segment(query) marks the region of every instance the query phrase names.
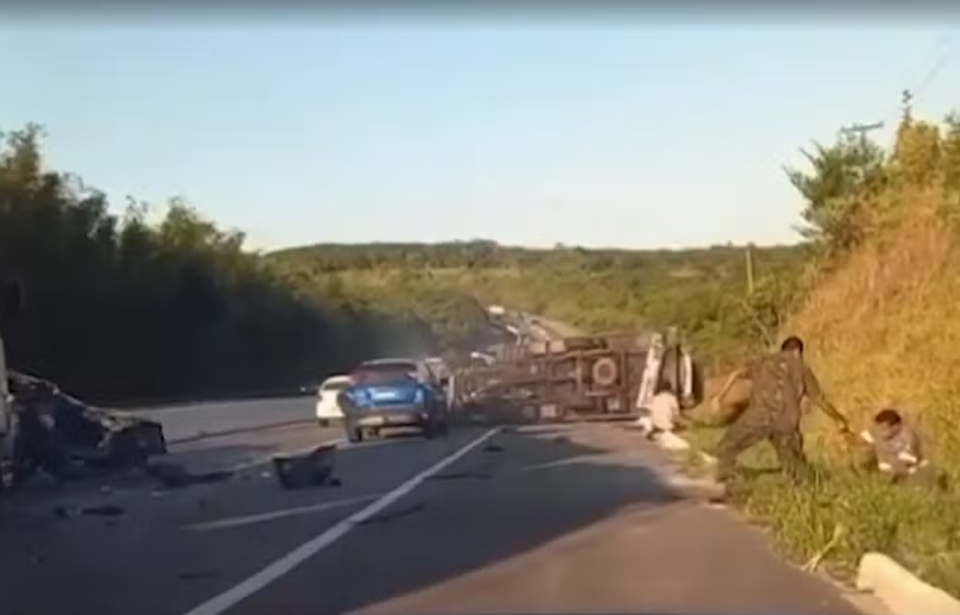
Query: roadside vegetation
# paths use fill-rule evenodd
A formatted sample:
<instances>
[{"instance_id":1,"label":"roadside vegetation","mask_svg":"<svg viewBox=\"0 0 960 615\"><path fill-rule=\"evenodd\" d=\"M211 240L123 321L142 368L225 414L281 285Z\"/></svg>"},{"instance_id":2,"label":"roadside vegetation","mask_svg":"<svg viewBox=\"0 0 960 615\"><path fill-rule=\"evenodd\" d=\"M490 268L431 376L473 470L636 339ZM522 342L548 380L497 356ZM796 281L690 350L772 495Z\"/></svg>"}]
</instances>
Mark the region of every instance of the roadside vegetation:
<instances>
[{"instance_id":1,"label":"roadside vegetation","mask_svg":"<svg viewBox=\"0 0 960 615\"><path fill-rule=\"evenodd\" d=\"M315 245L276 252L267 257L283 272L306 286L343 288L386 304L407 303L423 317L435 323L440 312L451 318L454 312L437 310L437 302L424 302L423 297L467 297L484 305L499 304L537 314L590 331L641 330L678 325L701 356L718 365L731 364L757 348L772 344L797 292L808 250L804 246L753 248L755 293L747 294L746 247L727 246L677 251L592 250L559 246L552 249L531 249L501 246L488 240L434 244Z\"/></svg>"},{"instance_id":2,"label":"roadside vegetation","mask_svg":"<svg viewBox=\"0 0 960 615\"><path fill-rule=\"evenodd\" d=\"M855 471L857 453L838 436L825 418L813 412L805 429L808 452L818 465L819 479L799 489L772 473L744 480L735 498L754 519L771 529L786 552L803 562L829 546L825 565L846 576L852 573L859 557L866 551L885 552L929 581L960 597L960 445L960 315L955 308L960 302L960 252L956 240L960 231L960 117L950 116L941 125L917 120L907 112L889 150L863 137L843 137L810 153L810 171L791 171L789 176L806 201L804 216L816 251L805 295L781 331L798 333L807 342L809 358L831 399L862 429L882 407L898 407L924 435L934 464L949 474L950 488L945 492L893 486ZM744 459L754 469L775 466L772 450L762 446ZM708 449L720 437L720 429L700 431L695 438Z\"/></svg>"},{"instance_id":3,"label":"roadside vegetation","mask_svg":"<svg viewBox=\"0 0 960 615\"><path fill-rule=\"evenodd\" d=\"M42 156L40 131L32 126L6 135L0 153L0 277L19 277L27 288L27 308L18 321L2 324L13 366L54 380L78 395L107 400L235 394L305 384L370 356L469 347L483 339L487 323L483 306L498 304L535 313L594 332L679 326L712 373L718 377L747 357L771 348L787 333L800 334L828 395L860 427L882 406L900 407L928 439L934 463L951 474L953 486L960 478L960 317L960 251L960 118L936 125L906 116L890 149L860 136L844 136L809 153L809 168L787 171L804 202L805 241L798 246L752 248L752 281L748 276L746 247L724 246L678 251L592 250L563 246L540 250L509 247L481 240L435 244L313 245L260 255L243 250L243 233L221 230L181 200L169 201L156 222L146 204L130 201L122 215L112 213L105 196L69 174L49 169ZM945 589L960 592L960 508L957 486L945 493L890 487L854 470L855 454L815 412L805 427L808 449L818 468L818 480L798 490L774 473L755 473L741 482L735 498L754 519L771 530L786 553L803 562L829 546L824 565L840 575L850 574L864 551L884 551ZM756 470L775 466L772 451L761 446L744 460ZM722 430L704 429L693 438L709 450Z\"/></svg>"},{"instance_id":4,"label":"roadside vegetation","mask_svg":"<svg viewBox=\"0 0 960 615\"><path fill-rule=\"evenodd\" d=\"M123 215L114 215L105 195L87 186L80 178L49 168L42 151L42 132L36 125L3 135L0 147L0 278L20 280L26 290L26 309L17 321L1 323L12 367L56 381L70 393L100 401L142 401L240 394L284 390L317 381L321 376L348 368L371 355L435 349L442 344L442 332L402 306L372 304L361 297L331 288L300 288L275 273L258 255L243 251L243 233L219 229L181 200L169 201L156 222L149 222L150 207L130 200ZM478 306L457 305L474 323L484 315Z\"/></svg>"}]
</instances>

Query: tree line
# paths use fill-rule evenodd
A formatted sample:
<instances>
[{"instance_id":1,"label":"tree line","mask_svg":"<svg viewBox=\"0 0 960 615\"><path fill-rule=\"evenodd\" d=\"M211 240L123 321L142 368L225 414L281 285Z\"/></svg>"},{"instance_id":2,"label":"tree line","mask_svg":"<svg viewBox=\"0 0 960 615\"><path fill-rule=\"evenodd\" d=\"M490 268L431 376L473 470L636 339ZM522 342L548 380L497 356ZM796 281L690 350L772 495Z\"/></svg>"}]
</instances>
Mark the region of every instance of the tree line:
<instances>
[{"instance_id":1,"label":"tree line","mask_svg":"<svg viewBox=\"0 0 960 615\"><path fill-rule=\"evenodd\" d=\"M11 366L56 381L69 392L97 400L133 400L236 394L296 386L313 382L326 373L348 369L358 361L380 354L436 351L443 343L443 332L406 307L376 303L333 287L298 287L263 259L243 250L244 234L220 229L182 201L172 200L161 221L149 224L145 204L130 201L122 215L112 213L106 196L69 173L48 169L43 156L41 127L33 125L2 135L0 150L0 279L20 281L25 290L25 308L18 320L1 323ZM480 328L483 310L473 305L474 326Z\"/></svg>"}]
</instances>

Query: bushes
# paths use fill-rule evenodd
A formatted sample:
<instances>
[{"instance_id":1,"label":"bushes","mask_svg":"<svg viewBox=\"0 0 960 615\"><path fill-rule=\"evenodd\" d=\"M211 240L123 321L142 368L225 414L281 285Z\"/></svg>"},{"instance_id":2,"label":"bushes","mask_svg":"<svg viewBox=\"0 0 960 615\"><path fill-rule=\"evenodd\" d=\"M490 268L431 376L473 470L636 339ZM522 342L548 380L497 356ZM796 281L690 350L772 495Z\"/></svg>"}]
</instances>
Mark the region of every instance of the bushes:
<instances>
[{"instance_id":1,"label":"bushes","mask_svg":"<svg viewBox=\"0 0 960 615\"><path fill-rule=\"evenodd\" d=\"M220 230L181 201L172 200L164 218L154 226L145 221L146 207L132 202L121 218L109 213L106 197L73 177L44 168L37 126L9 134L0 149L0 278L17 277L25 284L27 305L20 320L3 323L6 346L13 366L58 381L67 391L101 400L233 394L301 385L400 343L431 347L437 344L429 329L402 317L369 308L348 296L303 291L274 273L261 259L242 250L243 234Z\"/></svg>"},{"instance_id":2,"label":"bushes","mask_svg":"<svg viewBox=\"0 0 960 615\"><path fill-rule=\"evenodd\" d=\"M686 333L700 355L721 362L736 360L774 336L796 294L807 252L804 247L755 248L757 276L756 292L747 297L743 248L729 246L677 251L590 250L563 248L540 250L505 247L489 242L464 242L430 245L404 244L377 244L350 246L319 245L271 254L270 260L321 288L335 280L353 292L374 296L387 304L405 304L427 317L426 299L438 293L446 297L460 296L460 308L434 309L432 318L443 312L448 320L471 318L476 305L500 304L542 315L594 332L628 329L661 328L676 324ZM407 263L415 263L423 269L409 270Z\"/></svg>"}]
</instances>

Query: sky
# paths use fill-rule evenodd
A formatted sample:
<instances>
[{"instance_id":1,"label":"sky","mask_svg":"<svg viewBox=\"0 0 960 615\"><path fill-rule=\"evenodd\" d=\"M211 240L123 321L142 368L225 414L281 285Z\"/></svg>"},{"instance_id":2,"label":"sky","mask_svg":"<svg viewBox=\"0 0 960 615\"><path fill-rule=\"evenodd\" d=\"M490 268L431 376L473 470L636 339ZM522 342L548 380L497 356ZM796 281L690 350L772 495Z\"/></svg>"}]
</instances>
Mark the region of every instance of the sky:
<instances>
[{"instance_id":1,"label":"sky","mask_svg":"<svg viewBox=\"0 0 960 615\"><path fill-rule=\"evenodd\" d=\"M0 88L0 129L10 130L35 121L45 126L48 161L107 193L116 211L122 211L127 196L161 205L178 194L221 226L246 231L250 249L268 249L319 242L430 241L483 238L514 245L655 248L753 242L763 245L796 241L801 202L781 167L803 163L799 150L815 140L830 142L842 125L898 120L901 90L916 89L915 114L937 120L960 103L960 52L957 33L944 23L859 26L803 22L687 23L625 18L571 23L495 20L330 20L302 16L265 22L200 20L10 22L0 26L0 57L6 58ZM875 134L888 144L890 129Z\"/></svg>"}]
</instances>

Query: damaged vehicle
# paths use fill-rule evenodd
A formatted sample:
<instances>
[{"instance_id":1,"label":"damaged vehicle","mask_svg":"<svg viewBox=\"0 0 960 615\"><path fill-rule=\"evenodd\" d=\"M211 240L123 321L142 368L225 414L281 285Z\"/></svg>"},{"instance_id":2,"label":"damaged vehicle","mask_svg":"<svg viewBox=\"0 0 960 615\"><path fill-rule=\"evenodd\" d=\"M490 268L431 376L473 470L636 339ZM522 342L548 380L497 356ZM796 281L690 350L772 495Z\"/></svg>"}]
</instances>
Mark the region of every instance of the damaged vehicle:
<instances>
[{"instance_id":1,"label":"damaged vehicle","mask_svg":"<svg viewBox=\"0 0 960 615\"><path fill-rule=\"evenodd\" d=\"M64 393L53 382L9 370L7 382L16 427L11 461L12 485L18 484L39 470L59 479L78 478L101 472L143 466L150 457L166 453L167 447L160 423L120 411L93 407Z\"/></svg>"}]
</instances>

